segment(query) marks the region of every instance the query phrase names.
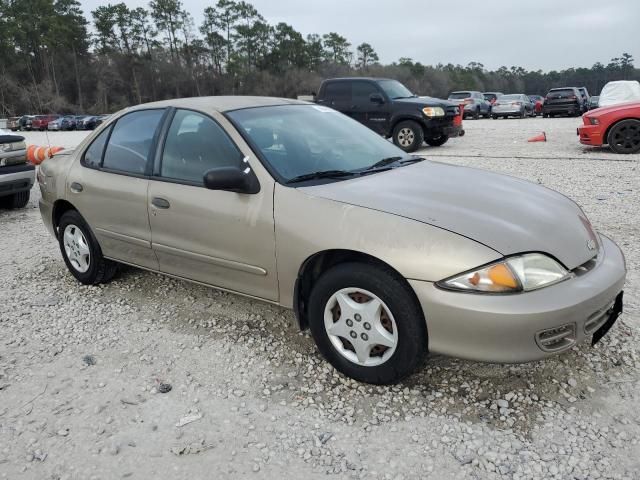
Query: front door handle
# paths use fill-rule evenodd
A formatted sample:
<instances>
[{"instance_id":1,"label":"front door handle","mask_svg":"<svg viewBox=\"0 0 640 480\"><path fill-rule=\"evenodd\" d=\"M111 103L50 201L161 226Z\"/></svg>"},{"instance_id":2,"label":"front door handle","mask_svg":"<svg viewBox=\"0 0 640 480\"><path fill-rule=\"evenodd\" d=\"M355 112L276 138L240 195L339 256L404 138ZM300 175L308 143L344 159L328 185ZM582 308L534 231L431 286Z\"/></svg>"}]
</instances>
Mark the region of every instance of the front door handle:
<instances>
[{"instance_id":1,"label":"front door handle","mask_svg":"<svg viewBox=\"0 0 640 480\"><path fill-rule=\"evenodd\" d=\"M166 209L170 208L170 204L166 199L158 197L154 197L151 202L154 207L161 209Z\"/></svg>"},{"instance_id":2,"label":"front door handle","mask_svg":"<svg viewBox=\"0 0 640 480\"><path fill-rule=\"evenodd\" d=\"M74 193L79 193L83 191L83 185L77 182L72 182L70 185L70 190Z\"/></svg>"}]
</instances>

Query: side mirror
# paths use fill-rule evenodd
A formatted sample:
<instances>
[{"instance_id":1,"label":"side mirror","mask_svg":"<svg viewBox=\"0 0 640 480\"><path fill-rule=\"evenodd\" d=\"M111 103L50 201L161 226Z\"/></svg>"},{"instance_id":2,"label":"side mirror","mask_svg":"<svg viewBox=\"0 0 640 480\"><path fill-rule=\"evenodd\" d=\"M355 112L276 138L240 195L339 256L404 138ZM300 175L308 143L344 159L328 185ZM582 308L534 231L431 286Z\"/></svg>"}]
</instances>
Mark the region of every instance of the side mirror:
<instances>
[{"instance_id":1,"label":"side mirror","mask_svg":"<svg viewBox=\"0 0 640 480\"><path fill-rule=\"evenodd\" d=\"M255 194L260 191L260 185L253 171L252 172L248 166L244 171L236 167L220 167L209 170L204 175L203 181L205 188L212 190L218 190L229 191L238 193Z\"/></svg>"},{"instance_id":2,"label":"side mirror","mask_svg":"<svg viewBox=\"0 0 640 480\"><path fill-rule=\"evenodd\" d=\"M383 104L385 103L384 99L381 94L377 93L374 93L369 96L370 102L377 104Z\"/></svg>"}]
</instances>

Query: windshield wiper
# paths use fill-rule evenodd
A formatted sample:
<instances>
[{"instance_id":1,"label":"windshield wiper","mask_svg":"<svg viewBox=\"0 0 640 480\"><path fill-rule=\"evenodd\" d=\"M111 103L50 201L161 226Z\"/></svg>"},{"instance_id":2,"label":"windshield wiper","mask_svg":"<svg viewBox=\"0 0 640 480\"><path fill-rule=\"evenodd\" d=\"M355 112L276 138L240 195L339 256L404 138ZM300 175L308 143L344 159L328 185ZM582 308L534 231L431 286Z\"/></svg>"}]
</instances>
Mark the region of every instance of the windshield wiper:
<instances>
[{"instance_id":1,"label":"windshield wiper","mask_svg":"<svg viewBox=\"0 0 640 480\"><path fill-rule=\"evenodd\" d=\"M285 182L288 184L303 182L309 180L321 179L326 178L337 178L350 176L354 176L358 175L358 172L347 171L343 170L328 170L322 171L313 172L297 176L290 179Z\"/></svg>"},{"instance_id":2,"label":"windshield wiper","mask_svg":"<svg viewBox=\"0 0 640 480\"><path fill-rule=\"evenodd\" d=\"M386 157L364 169L364 171L367 171L379 168L384 167L402 160L402 156L393 156L391 157Z\"/></svg>"}]
</instances>

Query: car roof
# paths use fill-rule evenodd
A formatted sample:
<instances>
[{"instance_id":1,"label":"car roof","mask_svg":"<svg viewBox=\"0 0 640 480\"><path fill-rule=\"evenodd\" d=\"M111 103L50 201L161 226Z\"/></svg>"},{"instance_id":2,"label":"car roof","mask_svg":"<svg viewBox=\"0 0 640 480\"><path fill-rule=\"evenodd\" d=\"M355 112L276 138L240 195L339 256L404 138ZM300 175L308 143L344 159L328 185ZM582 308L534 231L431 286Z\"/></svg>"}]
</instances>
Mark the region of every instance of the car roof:
<instances>
[{"instance_id":1,"label":"car roof","mask_svg":"<svg viewBox=\"0 0 640 480\"><path fill-rule=\"evenodd\" d=\"M394 80L394 79L382 77L359 77L355 76L357 77L340 77L332 78L324 80L324 82L335 81L349 81L358 80L373 81Z\"/></svg>"},{"instance_id":2,"label":"car roof","mask_svg":"<svg viewBox=\"0 0 640 480\"><path fill-rule=\"evenodd\" d=\"M173 99L142 104L126 109L129 111L159 107L169 107L199 109L212 109L219 112L223 112L247 108L284 105L301 105L310 104L310 102L296 100L284 98L251 96L210 96L206 97L196 97Z\"/></svg>"}]
</instances>

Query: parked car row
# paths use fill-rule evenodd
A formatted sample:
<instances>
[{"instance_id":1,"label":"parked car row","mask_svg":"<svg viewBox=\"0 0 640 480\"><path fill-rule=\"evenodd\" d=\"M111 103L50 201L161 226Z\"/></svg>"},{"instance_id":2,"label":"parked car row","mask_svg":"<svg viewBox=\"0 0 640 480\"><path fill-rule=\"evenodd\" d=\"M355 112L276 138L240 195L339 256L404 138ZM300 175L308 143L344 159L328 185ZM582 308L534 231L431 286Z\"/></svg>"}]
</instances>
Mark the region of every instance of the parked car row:
<instances>
[{"instance_id":1,"label":"parked car row","mask_svg":"<svg viewBox=\"0 0 640 480\"><path fill-rule=\"evenodd\" d=\"M48 114L44 115L25 115L8 118L7 128L13 131L25 131L38 130L42 131L46 130L53 131L86 130L93 130L105 120L110 115L104 114L95 116L91 115L69 115Z\"/></svg>"}]
</instances>

